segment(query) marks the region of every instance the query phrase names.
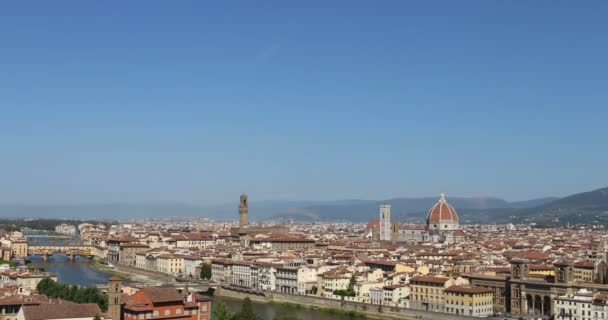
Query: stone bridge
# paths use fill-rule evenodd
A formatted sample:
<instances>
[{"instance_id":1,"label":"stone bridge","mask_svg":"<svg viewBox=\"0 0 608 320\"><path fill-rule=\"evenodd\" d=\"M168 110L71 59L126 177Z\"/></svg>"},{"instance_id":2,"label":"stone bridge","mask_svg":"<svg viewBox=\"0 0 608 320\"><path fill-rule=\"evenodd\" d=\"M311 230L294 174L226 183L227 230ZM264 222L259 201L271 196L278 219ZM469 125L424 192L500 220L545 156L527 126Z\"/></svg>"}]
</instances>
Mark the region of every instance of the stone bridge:
<instances>
[{"instance_id":1,"label":"stone bridge","mask_svg":"<svg viewBox=\"0 0 608 320\"><path fill-rule=\"evenodd\" d=\"M88 245L29 245L28 248L28 255L41 255L46 262L49 256L56 254L63 254L67 256L70 260L74 260L76 256L80 256L93 257L94 253L92 246Z\"/></svg>"}]
</instances>

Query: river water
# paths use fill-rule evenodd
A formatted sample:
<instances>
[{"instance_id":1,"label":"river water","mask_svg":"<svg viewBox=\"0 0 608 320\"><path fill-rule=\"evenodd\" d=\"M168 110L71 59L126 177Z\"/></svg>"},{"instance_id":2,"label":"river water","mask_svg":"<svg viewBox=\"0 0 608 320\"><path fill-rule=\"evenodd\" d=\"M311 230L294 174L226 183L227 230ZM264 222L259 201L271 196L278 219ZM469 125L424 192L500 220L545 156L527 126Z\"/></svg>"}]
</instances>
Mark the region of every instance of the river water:
<instances>
[{"instance_id":1,"label":"river water","mask_svg":"<svg viewBox=\"0 0 608 320\"><path fill-rule=\"evenodd\" d=\"M32 256L28 257L34 267L41 267L50 272L57 274L58 282L74 285L90 285L107 284L109 275L98 270L91 265L91 261L85 258L78 256L75 261L70 261L66 255L51 255L46 262L39 256Z\"/></svg>"}]
</instances>

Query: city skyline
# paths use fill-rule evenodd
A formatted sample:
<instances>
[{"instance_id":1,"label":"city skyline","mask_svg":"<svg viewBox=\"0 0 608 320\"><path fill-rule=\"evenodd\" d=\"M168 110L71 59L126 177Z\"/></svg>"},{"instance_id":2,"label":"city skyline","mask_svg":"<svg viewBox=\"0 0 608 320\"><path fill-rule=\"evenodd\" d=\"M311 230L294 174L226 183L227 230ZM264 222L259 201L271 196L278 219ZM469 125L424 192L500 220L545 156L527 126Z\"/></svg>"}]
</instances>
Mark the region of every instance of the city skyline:
<instances>
[{"instance_id":1,"label":"city skyline","mask_svg":"<svg viewBox=\"0 0 608 320\"><path fill-rule=\"evenodd\" d=\"M116 4L67 1L60 3L0 3L0 36L3 40L0 61L1 146L0 203L39 204L175 202L197 204L219 204L233 201L234 195L246 192L256 200L329 200L435 196L442 192L452 196L493 196L512 201L551 196L559 197L607 186L608 176L604 161L608 153L605 144L608 94L606 30L606 3L594 0L584 7L568 3L449 2L423 3L385 2L383 6L362 2L287 4L281 2L225 4L134 2Z\"/></svg>"}]
</instances>

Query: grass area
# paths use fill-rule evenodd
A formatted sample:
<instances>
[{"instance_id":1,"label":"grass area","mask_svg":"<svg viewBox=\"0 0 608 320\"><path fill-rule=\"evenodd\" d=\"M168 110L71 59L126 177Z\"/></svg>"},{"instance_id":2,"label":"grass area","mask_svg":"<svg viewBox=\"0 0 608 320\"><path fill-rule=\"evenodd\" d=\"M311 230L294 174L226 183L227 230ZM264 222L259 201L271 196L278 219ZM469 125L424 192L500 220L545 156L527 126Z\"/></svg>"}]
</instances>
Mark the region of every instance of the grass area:
<instances>
[{"instance_id":1,"label":"grass area","mask_svg":"<svg viewBox=\"0 0 608 320\"><path fill-rule=\"evenodd\" d=\"M111 268L100 259L98 258L93 258L91 261L91 266L100 271L110 275L119 277L125 279L130 279L130 275L129 274L117 271Z\"/></svg>"},{"instance_id":2,"label":"grass area","mask_svg":"<svg viewBox=\"0 0 608 320\"><path fill-rule=\"evenodd\" d=\"M364 314L353 310L347 310L334 308L324 307L320 307L312 305L304 305L290 302L286 302L270 301L269 304L278 305L289 308L294 309L304 309L313 310L325 313L334 315L347 316L353 318L357 317L364 318L368 317Z\"/></svg>"}]
</instances>

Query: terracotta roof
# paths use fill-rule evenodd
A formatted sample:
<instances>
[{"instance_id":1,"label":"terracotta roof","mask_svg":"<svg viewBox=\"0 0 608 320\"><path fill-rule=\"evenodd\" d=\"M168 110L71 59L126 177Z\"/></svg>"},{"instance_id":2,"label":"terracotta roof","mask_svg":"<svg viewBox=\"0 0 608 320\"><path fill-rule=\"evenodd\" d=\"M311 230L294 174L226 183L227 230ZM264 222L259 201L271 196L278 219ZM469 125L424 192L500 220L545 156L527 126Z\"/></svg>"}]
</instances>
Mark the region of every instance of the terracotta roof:
<instances>
[{"instance_id":1,"label":"terracotta roof","mask_svg":"<svg viewBox=\"0 0 608 320\"><path fill-rule=\"evenodd\" d=\"M439 200L429 211L427 215L427 224L439 224L448 221L450 221L454 223L458 223L458 216L455 210L451 205L447 203L443 194L442 194Z\"/></svg>"},{"instance_id":2,"label":"terracotta roof","mask_svg":"<svg viewBox=\"0 0 608 320\"><path fill-rule=\"evenodd\" d=\"M492 290L488 288L475 286L465 285L453 285L444 290L446 291L444 292L448 292L469 293L473 294L477 293L490 293L493 291Z\"/></svg>"},{"instance_id":3,"label":"terracotta roof","mask_svg":"<svg viewBox=\"0 0 608 320\"><path fill-rule=\"evenodd\" d=\"M85 318L89 317L102 316L102 312L97 304L79 304L63 301L61 303L53 304L31 305L27 305L22 308L25 319L30 320L64 319L75 318Z\"/></svg>"},{"instance_id":4,"label":"terracotta roof","mask_svg":"<svg viewBox=\"0 0 608 320\"><path fill-rule=\"evenodd\" d=\"M418 276L414 277L409 281L414 282L423 282L436 283L443 284L450 280L450 278L446 277L442 277L424 276Z\"/></svg>"},{"instance_id":5,"label":"terracotta roof","mask_svg":"<svg viewBox=\"0 0 608 320\"><path fill-rule=\"evenodd\" d=\"M161 303L168 302L183 301L183 297L173 288L164 288L148 287L144 287L142 290L150 300L154 303Z\"/></svg>"}]
</instances>

